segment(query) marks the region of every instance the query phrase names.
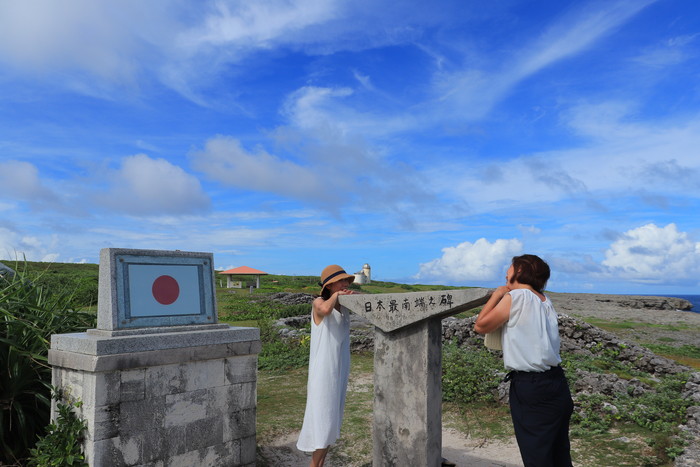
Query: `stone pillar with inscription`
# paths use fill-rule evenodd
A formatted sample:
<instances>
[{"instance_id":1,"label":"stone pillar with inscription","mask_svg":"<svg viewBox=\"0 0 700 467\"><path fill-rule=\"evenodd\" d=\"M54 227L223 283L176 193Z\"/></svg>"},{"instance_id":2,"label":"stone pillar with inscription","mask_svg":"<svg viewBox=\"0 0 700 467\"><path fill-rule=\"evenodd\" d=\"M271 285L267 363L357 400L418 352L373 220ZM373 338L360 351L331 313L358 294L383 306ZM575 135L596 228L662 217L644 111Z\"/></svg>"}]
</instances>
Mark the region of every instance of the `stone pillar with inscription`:
<instances>
[{"instance_id":1,"label":"stone pillar with inscription","mask_svg":"<svg viewBox=\"0 0 700 467\"><path fill-rule=\"evenodd\" d=\"M217 323L212 253L109 248L101 250L100 261L97 327L84 333L52 335L48 361L52 366L52 381L70 400L81 401L80 414L88 424L85 446L86 458L90 466L186 466L203 465L254 466L256 454L255 428L257 355L261 347L258 328L235 327Z\"/></svg>"},{"instance_id":2,"label":"stone pillar with inscription","mask_svg":"<svg viewBox=\"0 0 700 467\"><path fill-rule=\"evenodd\" d=\"M374 356L373 463L375 467L416 465L434 467L441 466L442 435L441 412L442 395L441 386L442 318L483 305L490 295L490 290L476 288L429 292L359 295L345 295L338 297L342 306L370 321L375 327L374 340L375 352Z\"/></svg>"}]
</instances>

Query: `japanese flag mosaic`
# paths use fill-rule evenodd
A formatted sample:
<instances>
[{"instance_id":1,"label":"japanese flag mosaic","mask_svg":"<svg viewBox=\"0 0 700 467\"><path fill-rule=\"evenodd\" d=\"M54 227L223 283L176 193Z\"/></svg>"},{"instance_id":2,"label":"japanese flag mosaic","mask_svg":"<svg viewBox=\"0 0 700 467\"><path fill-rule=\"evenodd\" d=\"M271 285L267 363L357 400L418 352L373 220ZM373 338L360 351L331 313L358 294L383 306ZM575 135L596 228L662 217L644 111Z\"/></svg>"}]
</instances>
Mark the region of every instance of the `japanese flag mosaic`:
<instances>
[{"instance_id":1,"label":"japanese flag mosaic","mask_svg":"<svg viewBox=\"0 0 700 467\"><path fill-rule=\"evenodd\" d=\"M201 302L198 265L170 265L128 264L129 308L131 317L147 317L200 314Z\"/></svg>"}]
</instances>

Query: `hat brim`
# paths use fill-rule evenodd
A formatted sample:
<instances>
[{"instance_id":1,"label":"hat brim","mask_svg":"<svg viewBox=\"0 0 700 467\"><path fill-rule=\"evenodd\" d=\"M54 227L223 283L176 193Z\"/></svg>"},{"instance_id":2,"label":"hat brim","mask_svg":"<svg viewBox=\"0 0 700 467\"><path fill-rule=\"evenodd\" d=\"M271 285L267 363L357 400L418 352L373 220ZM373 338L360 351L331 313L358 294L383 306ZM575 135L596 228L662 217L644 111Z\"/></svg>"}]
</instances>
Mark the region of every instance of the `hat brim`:
<instances>
[{"instance_id":1,"label":"hat brim","mask_svg":"<svg viewBox=\"0 0 700 467\"><path fill-rule=\"evenodd\" d=\"M355 281L355 276L350 274L344 273L346 274L338 274L340 275L334 277L328 281L322 286L321 291L322 292L327 287L331 284L339 281L345 279L349 279L351 284Z\"/></svg>"}]
</instances>

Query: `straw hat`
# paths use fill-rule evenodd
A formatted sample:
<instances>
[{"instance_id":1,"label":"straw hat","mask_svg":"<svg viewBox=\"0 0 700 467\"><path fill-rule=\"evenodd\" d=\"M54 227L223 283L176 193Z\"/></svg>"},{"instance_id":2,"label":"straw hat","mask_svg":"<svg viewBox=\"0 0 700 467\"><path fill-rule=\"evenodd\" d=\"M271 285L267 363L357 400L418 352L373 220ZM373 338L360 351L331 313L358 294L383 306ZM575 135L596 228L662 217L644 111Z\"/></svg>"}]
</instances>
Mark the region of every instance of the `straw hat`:
<instances>
[{"instance_id":1,"label":"straw hat","mask_svg":"<svg viewBox=\"0 0 700 467\"><path fill-rule=\"evenodd\" d=\"M343 279L349 279L351 283L354 282L355 276L353 275L347 274L345 270L341 266L337 265L330 265L323 269L321 276L321 280L318 284L322 287L321 294L325 288L332 283L336 282Z\"/></svg>"}]
</instances>

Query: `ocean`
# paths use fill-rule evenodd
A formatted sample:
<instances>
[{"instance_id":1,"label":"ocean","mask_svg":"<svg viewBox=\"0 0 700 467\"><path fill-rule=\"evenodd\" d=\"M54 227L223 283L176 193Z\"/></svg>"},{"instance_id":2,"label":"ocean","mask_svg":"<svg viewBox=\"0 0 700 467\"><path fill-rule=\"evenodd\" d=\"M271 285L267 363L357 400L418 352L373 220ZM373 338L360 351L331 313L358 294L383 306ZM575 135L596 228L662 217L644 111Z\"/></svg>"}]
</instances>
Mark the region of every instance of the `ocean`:
<instances>
[{"instance_id":1,"label":"ocean","mask_svg":"<svg viewBox=\"0 0 700 467\"><path fill-rule=\"evenodd\" d=\"M692 303L693 307L692 306L691 312L700 313L700 295L655 295L657 296L670 297L674 297L683 299L687 300Z\"/></svg>"}]
</instances>

